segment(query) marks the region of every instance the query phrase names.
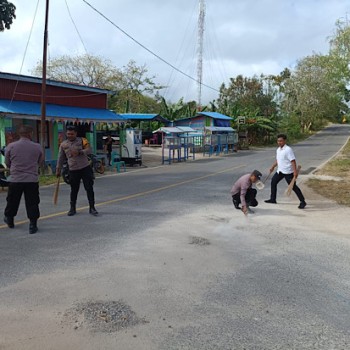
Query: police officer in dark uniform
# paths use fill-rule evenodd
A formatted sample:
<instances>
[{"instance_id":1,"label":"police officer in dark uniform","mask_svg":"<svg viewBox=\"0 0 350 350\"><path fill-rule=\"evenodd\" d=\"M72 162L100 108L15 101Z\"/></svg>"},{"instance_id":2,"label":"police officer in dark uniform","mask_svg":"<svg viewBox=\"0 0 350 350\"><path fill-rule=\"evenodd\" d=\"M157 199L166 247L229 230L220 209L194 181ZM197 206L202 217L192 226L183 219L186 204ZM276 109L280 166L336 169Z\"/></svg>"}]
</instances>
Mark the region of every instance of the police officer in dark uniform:
<instances>
[{"instance_id":1,"label":"police officer in dark uniform","mask_svg":"<svg viewBox=\"0 0 350 350\"><path fill-rule=\"evenodd\" d=\"M39 192L39 167L44 159L42 147L37 143L32 142L33 128L25 125L20 127L19 132L20 139L7 145L5 153L5 163L10 170L11 176L7 198L7 204L4 213L4 221L10 228L14 228L14 218L17 214L22 195L24 192L25 203L27 215L30 221L29 228L29 233L32 234L38 232L37 221L40 216L39 205L40 201Z\"/></svg>"},{"instance_id":2,"label":"police officer in dark uniform","mask_svg":"<svg viewBox=\"0 0 350 350\"><path fill-rule=\"evenodd\" d=\"M93 172L88 159L88 155L91 154L91 148L86 138L77 137L77 131L75 126L69 125L66 130L67 139L62 142L60 146L59 153L58 162L56 170L56 175L58 178L61 174L62 165L67 161L68 163L70 174L70 184L71 188L70 199L70 209L67 214L68 216L72 216L76 214L76 203L81 181L82 179L89 203L89 213L94 216L98 215L95 205L94 191L93 189L94 179Z\"/></svg>"}]
</instances>

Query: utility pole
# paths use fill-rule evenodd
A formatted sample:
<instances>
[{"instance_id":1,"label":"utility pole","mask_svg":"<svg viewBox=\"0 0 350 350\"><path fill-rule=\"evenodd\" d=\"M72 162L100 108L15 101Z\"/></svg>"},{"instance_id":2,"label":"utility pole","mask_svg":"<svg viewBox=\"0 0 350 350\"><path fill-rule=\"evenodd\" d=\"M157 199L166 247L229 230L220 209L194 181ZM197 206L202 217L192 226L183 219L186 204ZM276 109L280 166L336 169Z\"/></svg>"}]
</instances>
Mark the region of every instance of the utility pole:
<instances>
[{"instance_id":1,"label":"utility pole","mask_svg":"<svg viewBox=\"0 0 350 350\"><path fill-rule=\"evenodd\" d=\"M205 0L199 0L199 8L198 29L198 41L197 52L198 56L197 61L197 71L198 93L198 110L200 111L202 107L201 104L202 87L203 69L203 38L205 22Z\"/></svg>"},{"instance_id":2,"label":"utility pole","mask_svg":"<svg viewBox=\"0 0 350 350\"><path fill-rule=\"evenodd\" d=\"M47 57L48 35L48 26L49 4L49 0L46 0L45 23L44 36L43 57L42 74L42 78L41 101L41 124L40 133L41 131L40 139L40 143L43 149L44 156L45 158L45 145L46 147L45 140L50 135L46 135L46 81L47 61ZM44 170L44 164L41 169Z\"/></svg>"}]
</instances>

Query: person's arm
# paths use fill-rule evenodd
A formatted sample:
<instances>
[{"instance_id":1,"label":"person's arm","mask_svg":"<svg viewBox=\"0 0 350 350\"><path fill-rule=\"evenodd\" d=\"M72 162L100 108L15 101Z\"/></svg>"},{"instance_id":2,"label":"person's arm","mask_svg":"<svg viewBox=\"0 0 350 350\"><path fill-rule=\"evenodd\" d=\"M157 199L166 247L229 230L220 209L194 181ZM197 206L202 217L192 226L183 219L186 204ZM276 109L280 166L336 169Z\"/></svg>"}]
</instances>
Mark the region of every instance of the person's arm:
<instances>
[{"instance_id":1,"label":"person's arm","mask_svg":"<svg viewBox=\"0 0 350 350\"><path fill-rule=\"evenodd\" d=\"M44 154L42 149L40 145L40 155L38 160L38 164L40 168L41 167L44 161Z\"/></svg>"},{"instance_id":2,"label":"person's arm","mask_svg":"<svg viewBox=\"0 0 350 350\"><path fill-rule=\"evenodd\" d=\"M56 167L56 175L58 178L61 174L61 169L63 164L67 159L66 155L63 149L62 148L62 144L59 149L59 154Z\"/></svg>"},{"instance_id":3,"label":"person's arm","mask_svg":"<svg viewBox=\"0 0 350 350\"><path fill-rule=\"evenodd\" d=\"M272 165L270 169L270 173L272 173L277 165L278 164L277 161L277 159Z\"/></svg>"},{"instance_id":4,"label":"person's arm","mask_svg":"<svg viewBox=\"0 0 350 350\"><path fill-rule=\"evenodd\" d=\"M246 198L246 195L247 191L250 186L250 183L245 183L241 185L240 192L240 197L242 208L242 210L245 214L247 210Z\"/></svg>"},{"instance_id":5,"label":"person's arm","mask_svg":"<svg viewBox=\"0 0 350 350\"><path fill-rule=\"evenodd\" d=\"M297 177L298 175L298 171L296 161L295 159L291 161L291 165L292 163L294 177Z\"/></svg>"},{"instance_id":6,"label":"person's arm","mask_svg":"<svg viewBox=\"0 0 350 350\"><path fill-rule=\"evenodd\" d=\"M11 166L10 151L10 147L8 146L5 151L5 163L8 168L12 167Z\"/></svg>"},{"instance_id":7,"label":"person's arm","mask_svg":"<svg viewBox=\"0 0 350 350\"><path fill-rule=\"evenodd\" d=\"M87 156L92 153L92 151L89 143L87 139L86 138L82 138L82 148L83 148L79 153L80 155L85 154Z\"/></svg>"}]
</instances>

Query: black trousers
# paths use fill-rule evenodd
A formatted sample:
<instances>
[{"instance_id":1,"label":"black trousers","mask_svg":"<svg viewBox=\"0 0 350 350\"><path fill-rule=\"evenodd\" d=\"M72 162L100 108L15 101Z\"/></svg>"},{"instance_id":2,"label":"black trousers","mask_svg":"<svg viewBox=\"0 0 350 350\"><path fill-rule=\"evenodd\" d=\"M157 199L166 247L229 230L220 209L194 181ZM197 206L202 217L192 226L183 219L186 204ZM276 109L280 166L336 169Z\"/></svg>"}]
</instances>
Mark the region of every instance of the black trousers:
<instances>
[{"instance_id":1,"label":"black trousers","mask_svg":"<svg viewBox=\"0 0 350 350\"><path fill-rule=\"evenodd\" d=\"M21 198L24 192L24 196L26 209L28 219L33 220L37 220L40 216L39 205L40 201L39 192L39 182L16 182L10 182L9 185L7 197L7 204L4 213L5 216L14 218L17 214Z\"/></svg>"},{"instance_id":2,"label":"black trousers","mask_svg":"<svg viewBox=\"0 0 350 350\"><path fill-rule=\"evenodd\" d=\"M111 160L112 156L112 150L107 150L107 155L108 165L111 165L111 162L112 158Z\"/></svg>"},{"instance_id":3,"label":"black trousers","mask_svg":"<svg viewBox=\"0 0 350 350\"><path fill-rule=\"evenodd\" d=\"M86 167L78 170L70 170L70 182L71 190L70 199L71 203L76 203L81 181L82 179L84 187L87 193L87 197L89 202L89 204L94 204L94 193L93 188L94 180L92 168L89 166Z\"/></svg>"},{"instance_id":4,"label":"black trousers","mask_svg":"<svg viewBox=\"0 0 350 350\"><path fill-rule=\"evenodd\" d=\"M249 188L246 193L245 198L247 205L248 206L255 207L258 205L258 201L256 200L257 190L252 188ZM240 194L241 193L238 193L232 196L232 200L238 203L239 204L241 203Z\"/></svg>"},{"instance_id":5,"label":"black trousers","mask_svg":"<svg viewBox=\"0 0 350 350\"><path fill-rule=\"evenodd\" d=\"M289 185L292 180L294 175L293 173L289 174L284 174L280 172L276 172L273 176L271 182L271 195L270 199L273 201L276 201L277 191L277 186L280 181L284 178ZM293 187L293 190L297 196L300 202L304 202L306 200L305 199L299 187L295 183Z\"/></svg>"}]
</instances>

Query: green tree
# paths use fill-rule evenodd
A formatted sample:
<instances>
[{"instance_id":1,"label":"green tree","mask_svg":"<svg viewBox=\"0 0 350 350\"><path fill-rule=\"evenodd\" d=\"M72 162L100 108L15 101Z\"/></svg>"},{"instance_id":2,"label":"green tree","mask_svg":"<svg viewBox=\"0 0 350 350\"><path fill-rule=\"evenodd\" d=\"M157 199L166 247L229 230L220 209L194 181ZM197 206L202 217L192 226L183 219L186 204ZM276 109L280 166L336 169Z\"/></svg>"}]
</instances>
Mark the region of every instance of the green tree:
<instances>
[{"instance_id":1,"label":"green tree","mask_svg":"<svg viewBox=\"0 0 350 350\"><path fill-rule=\"evenodd\" d=\"M14 19L16 18L15 12L16 8L14 4L13 4L7 0L0 0L0 32L2 32L6 29L10 29Z\"/></svg>"},{"instance_id":2,"label":"green tree","mask_svg":"<svg viewBox=\"0 0 350 350\"><path fill-rule=\"evenodd\" d=\"M165 100L164 97L161 97L161 108L160 113L161 115L169 120L173 121L175 120L184 118L184 111L186 107L186 106L183 101L183 97L176 103L170 103Z\"/></svg>"},{"instance_id":3,"label":"green tree","mask_svg":"<svg viewBox=\"0 0 350 350\"><path fill-rule=\"evenodd\" d=\"M93 87L113 89L116 85L116 81L121 79L120 72L111 62L98 56L94 56L89 54L82 54L84 55L72 56L64 55L55 58L49 61L47 67L47 78L62 81L80 84ZM32 70L32 74L38 76L42 76L42 63L40 60Z\"/></svg>"},{"instance_id":4,"label":"green tree","mask_svg":"<svg viewBox=\"0 0 350 350\"><path fill-rule=\"evenodd\" d=\"M115 87L119 92L111 102L112 107L119 111L121 108L126 112L144 112L146 101L150 102L149 98L160 90L164 88L164 87L155 83L155 76L149 76L146 65L138 66L134 60L130 60L128 64L119 71L118 78L114 81ZM156 103L154 99L153 107Z\"/></svg>"},{"instance_id":5,"label":"green tree","mask_svg":"<svg viewBox=\"0 0 350 350\"><path fill-rule=\"evenodd\" d=\"M235 78L231 78L229 86L226 88L224 83L220 88L220 94L217 102L219 111L224 114L233 116L237 115L254 116L258 115L265 116L269 116L276 112L276 106L270 91L266 87L265 79L263 76L259 78L255 76L252 78L245 77L239 75Z\"/></svg>"},{"instance_id":6,"label":"green tree","mask_svg":"<svg viewBox=\"0 0 350 350\"><path fill-rule=\"evenodd\" d=\"M159 109L159 102L151 95L163 88L154 82L155 76L148 76L148 70L146 66L137 66L135 61L131 60L128 64L121 69L116 68L111 61L98 56L87 54L75 56L64 55L53 59L49 61L47 69L47 77L51 79L100 88L109 89L116 92L109 99L109 107L119 113L129 112L138 113L156 113ZM38 62L32 71L33 75L42 76L42 62Z\"/></svg>"},{"instance_id":7,"label":"green tree","mask_svg":"<svg viewBox=\"0 0 350 350\"><path fill-rule=\"evenodd\" d=\"M335 121L348 109L344 103L345 89L345 81L340 74L336 74L336 70L338 60L335 56L314 54L299 61L295 70L291 76L287 81L285 87L285 96L282 104L283 110L287 117L297 117L302 132L307 133L311 130L316 130L323 126L326 121L331 120Z\"/></svg>"}]
</instances>

